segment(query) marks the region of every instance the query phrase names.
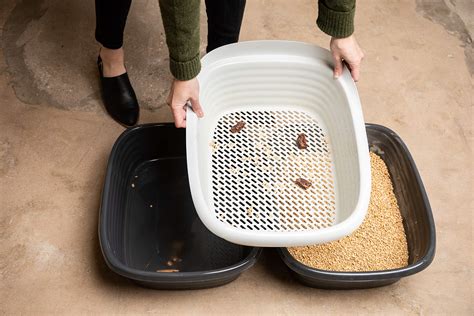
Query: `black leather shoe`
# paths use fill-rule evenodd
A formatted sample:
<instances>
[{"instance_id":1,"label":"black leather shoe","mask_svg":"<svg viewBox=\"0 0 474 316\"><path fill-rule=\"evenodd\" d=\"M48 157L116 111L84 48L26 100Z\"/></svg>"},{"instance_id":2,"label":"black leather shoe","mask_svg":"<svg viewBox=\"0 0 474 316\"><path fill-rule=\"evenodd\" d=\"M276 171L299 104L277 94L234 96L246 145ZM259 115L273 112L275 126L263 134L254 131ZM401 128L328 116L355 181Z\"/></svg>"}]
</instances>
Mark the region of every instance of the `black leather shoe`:
<instances>
[{"instance_id":1,"label":"black leather shoe","mask_svg":"<svg viewBox=\"0 0 474 316\"><path fill-rule=\"evenodd\" d=\"M101 93L104 104L107 111L112 118L123 125L128 126L132 126L137 123L139 115L139 105L133 88L129 80L127 73L114 77L103 77L103 63L99 55L97 62L99 70L101 85Z\"/></svg>"}]
</instances>

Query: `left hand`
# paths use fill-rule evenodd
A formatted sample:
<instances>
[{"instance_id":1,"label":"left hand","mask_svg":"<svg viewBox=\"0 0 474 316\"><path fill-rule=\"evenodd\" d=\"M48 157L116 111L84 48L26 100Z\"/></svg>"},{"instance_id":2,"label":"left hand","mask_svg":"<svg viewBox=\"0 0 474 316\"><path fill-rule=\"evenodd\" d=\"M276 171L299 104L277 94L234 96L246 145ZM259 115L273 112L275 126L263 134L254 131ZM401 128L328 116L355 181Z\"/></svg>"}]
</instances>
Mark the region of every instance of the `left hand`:
<instances>
[{"instance_id":1,"label":"left hand","mask_svg":"<svg viewBox=\"0 0 474 316\"><path fill-rule=\"evenodd\" d=\"M200 119L204 115L199 101L199 84L197 78L192 79L187 81L182 81L175 79L172 84L168 98L167 102L170 107L174 118L176 128L186 128L186 116L187 102L190 102L193 110L197 115Z\"/></svg>"},{"instance_id":2,"label":"left hand","mask_svg":"<svg viewBox=\"0 0 474 316\"><path fill-rule=\"evenodd\" d=\"M346 63L351 73L353 80L357 82L360 77L360 67L364 54L353 35L345 38L331 38L330 47L334 61L335 66L334 69L334 78L338 78L342 74L343 68L343 62Z\"/></svg>"}]
</instances>

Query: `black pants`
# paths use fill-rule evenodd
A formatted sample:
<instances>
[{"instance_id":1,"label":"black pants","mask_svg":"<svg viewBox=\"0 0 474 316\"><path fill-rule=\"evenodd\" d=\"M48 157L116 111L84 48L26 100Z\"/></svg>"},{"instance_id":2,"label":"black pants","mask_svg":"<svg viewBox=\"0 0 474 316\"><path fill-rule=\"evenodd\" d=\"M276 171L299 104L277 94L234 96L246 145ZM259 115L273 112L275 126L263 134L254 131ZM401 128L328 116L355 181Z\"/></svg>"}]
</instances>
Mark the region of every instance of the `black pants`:
<instances>
[{"instance_id":1,"label":"black pants","mask_svg":"<svg viewBox=\"0 0 474 316\"><path fill-rule=\"evenodd\" d=\"M246 0L205 0L208 20L208 38L207 53L218 47L238 41ZM123 46L123 34L128 14L132 0L95 0L96 12L96 29L95 36L97 41L107 48L112 49L117 49Z\"/></svg>"}]
</instances>

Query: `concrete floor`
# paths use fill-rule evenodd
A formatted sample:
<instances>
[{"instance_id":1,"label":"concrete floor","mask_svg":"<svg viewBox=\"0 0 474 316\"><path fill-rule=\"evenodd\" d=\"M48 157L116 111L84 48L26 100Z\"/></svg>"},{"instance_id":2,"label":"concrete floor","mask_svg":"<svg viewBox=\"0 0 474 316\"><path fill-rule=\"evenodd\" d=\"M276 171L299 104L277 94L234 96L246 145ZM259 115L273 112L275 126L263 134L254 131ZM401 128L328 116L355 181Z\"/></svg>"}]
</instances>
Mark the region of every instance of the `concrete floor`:
<instances>
[{"instance_id":1,"label":"concrete floor","mask_svg":"<svg viewBox=\"0 0 474 316\"><path fill-rule=\"evenodd\" d=\"M97 223L99 200L107 158L114 141L123 129L106 116L99 101L95 57L98 49L93 39L94 19L93 1L17 0L0 0L0 27L2 43L0 55L0 314L107 313L279 314L360 313L472 315L473 311L473 225L472 147L473 143L473 83L472 32L474 12L472 2L459 0L446 3L441 0L359 1L356 22L357 36L366 53L361 80L358 84L366 121L382 124L396 130L409 146L423 178L435 216L438 241L435 260L427 270L387 287L362 291L325 291L305 287L292 280L276 257L267 253L255 267L227 286L208 290L176 292L147 290L136 286L110 272L105 265L98 246ZM141 122L171 121L171 116L164 103L168 85L167 54L156 0L134 1L130 15L125 42L128 69L143 108ZM315 28L315 1L249 0L241 39L288 39L305 41L327 47L329 38Z\"/></svg>"}]
</instances>

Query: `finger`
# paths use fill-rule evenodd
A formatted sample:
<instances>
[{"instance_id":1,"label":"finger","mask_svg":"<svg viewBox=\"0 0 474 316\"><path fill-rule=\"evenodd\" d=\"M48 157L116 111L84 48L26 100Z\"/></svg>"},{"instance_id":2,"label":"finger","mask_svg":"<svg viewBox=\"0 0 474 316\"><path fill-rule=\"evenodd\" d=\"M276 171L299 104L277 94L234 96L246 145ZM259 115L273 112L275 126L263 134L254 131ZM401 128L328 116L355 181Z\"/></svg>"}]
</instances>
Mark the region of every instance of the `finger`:
<instances>
[{"instance_id":1,"label":"finger","mask_svg":"<svg viewBox=\"0 0 474 316\"><path fill-rule=\"evenodd\" d=\"M172 98L174 90L174 85L172 82L172 84L169 91L166 101L167 104L171 107L172 102Z\"/></svg>"},{"instance_id":2,"label":"finger","mask_svg":"<svg viewBox=\"0 0 474 316\"><path fill-rule=\"evenodd\" d=\"M192 98L190 99L193 111L196 113L199 118L202 118L204 115L202 108L199 101L199 98Z\"/></svg>"},{"instance_id":3,"label":"finger","mask_svg":"<svg viewBox=\"0 0 474 316\"><path fill-rule=\"evenodd\" d=\"M357 82L360 78L360 63L355 63L357 64L349 64L350 68L351 75L354 81Z\"/></svg>"},{"instance_id":4,"label":"finger","mask_svg":"<svg viewBox=\"0 0 474 316\"><path fill-rule=\"evenodd\" d=\"M183 106L176 105L178 106L173 106L171 107L173 116L174 118L175 126L178 128L184 128L186 125L185 118L186 112Z\"/></svg>"},{"instance_id":5,"label":"finger","mask_svg":"<svg viewBox=\"0 0 474 316\"><path fill-rule=\"evenodd\" d=\"M343 69L343 65L341 57L337 55L333 55L334 63L334 77L335 79L339 78L339 77L342 73Z\"/></svg>"}]
</instances>

